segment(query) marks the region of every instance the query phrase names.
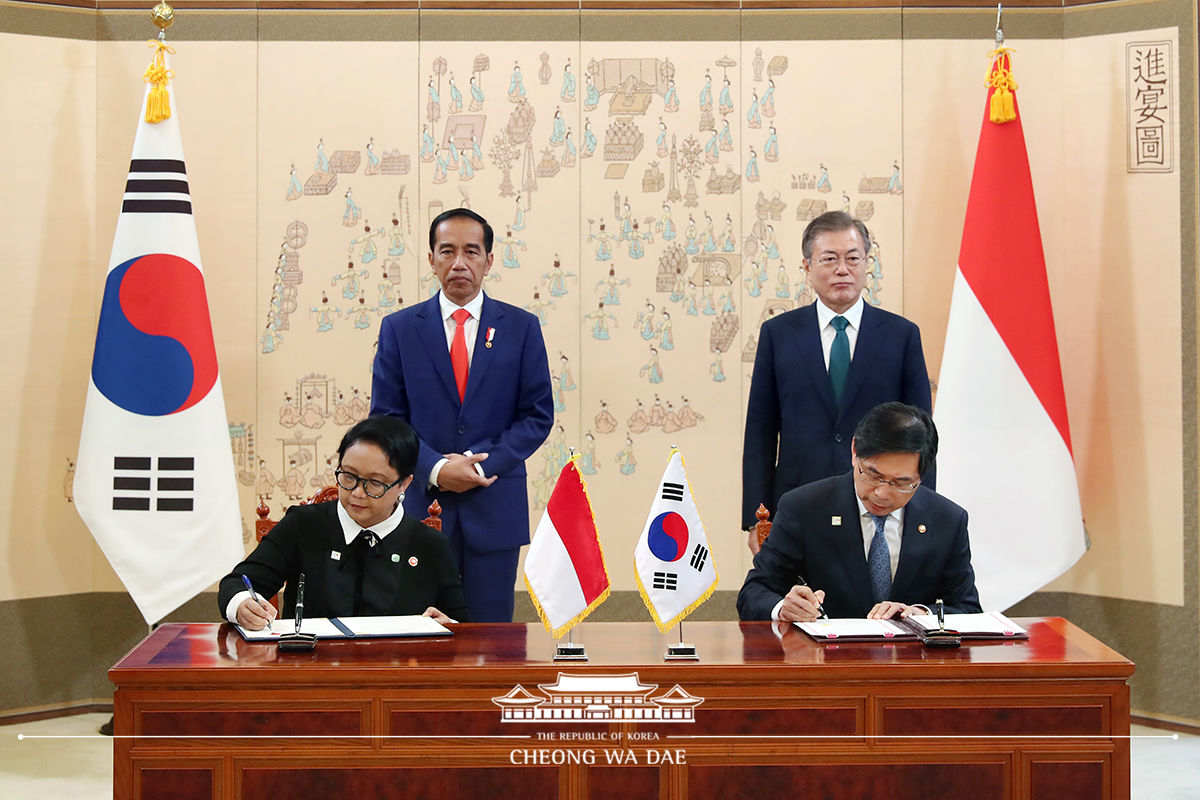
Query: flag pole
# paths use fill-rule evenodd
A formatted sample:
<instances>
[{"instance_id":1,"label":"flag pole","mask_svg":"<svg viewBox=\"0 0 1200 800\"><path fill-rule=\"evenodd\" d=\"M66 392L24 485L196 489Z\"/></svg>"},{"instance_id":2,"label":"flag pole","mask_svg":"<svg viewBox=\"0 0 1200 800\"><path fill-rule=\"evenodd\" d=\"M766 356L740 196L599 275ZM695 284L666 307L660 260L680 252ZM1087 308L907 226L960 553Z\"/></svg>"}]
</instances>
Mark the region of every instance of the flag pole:
<instances>
[{"instance_id":1,"label":"flag pole","mask_svg":"<svg viewBox=\"0 0 1200 800\"><path fill-rule=\"evenodd\" d=\"M573 642L573 628L567 632L567 641L557 645L553 659L555 661L589 661L585 648L583 644Z\"/></svg>"},{"instance_id":2,"label":"flag pole","mask_svg":"<svg viewBox=\"0 0 1200 800\"><path fill-rule=\"evenodd\" d=\"M557 645L553 659L555 661L589 661L584 645L573 641L573 632L574 624L567 630L567 641ZM569 457L568 462L572 461L575 457L575 446L569 447Z\"/></svg>"},{"instance_id":3,"label":"flag pole","mask_svg":"<svg viewBox=\"0 0 1200 800\"><path fill-rule=\"evenodd\" d=\"M682 629L683 620L681 619L677 626L679 639L677 643L672 644L668 646L664 659L669 661L678 660L699 660L695 645L690 643L685 643L683 636ZM673 443L669 450L674 451L678 448Z\"/></svg>"}]
</instances>

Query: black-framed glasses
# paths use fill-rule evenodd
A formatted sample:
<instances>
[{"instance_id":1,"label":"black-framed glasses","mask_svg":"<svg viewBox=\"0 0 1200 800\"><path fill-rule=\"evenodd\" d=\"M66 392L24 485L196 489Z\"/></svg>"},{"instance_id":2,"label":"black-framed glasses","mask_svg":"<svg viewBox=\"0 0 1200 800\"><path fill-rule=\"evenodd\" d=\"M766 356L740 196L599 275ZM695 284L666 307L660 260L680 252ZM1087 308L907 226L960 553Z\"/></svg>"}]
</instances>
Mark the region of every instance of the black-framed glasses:
<instances>
[{"instance_id":1,"label":"black-framed glasses","mask_svg":"<svg viewBox=\"0 0 1200 800\"><path fill-rule=\"evenodd\" d=\"M339 469L335 471L336 481L340 488L353 493L360 483L369 497L377 499L381 498L392 488L402 482L403 478L398 479L394 482L388 483L374 479L363 478L347 471Z\"/></svg>"},{"instance_id":2,"label":"black-framed glasses","mask_svg":"<svg viewBox=\"0 0 1200 800\"><path fill-rule=\"evenodd\" d=\"M865 482L874 487L878 487L887 486L899 492L906 494L912 494L920 485L920 480L909 483L899 482L886 479L877 473L865 471L860 463L857 467L858 472Z\"/></svg>"}]
</instances>

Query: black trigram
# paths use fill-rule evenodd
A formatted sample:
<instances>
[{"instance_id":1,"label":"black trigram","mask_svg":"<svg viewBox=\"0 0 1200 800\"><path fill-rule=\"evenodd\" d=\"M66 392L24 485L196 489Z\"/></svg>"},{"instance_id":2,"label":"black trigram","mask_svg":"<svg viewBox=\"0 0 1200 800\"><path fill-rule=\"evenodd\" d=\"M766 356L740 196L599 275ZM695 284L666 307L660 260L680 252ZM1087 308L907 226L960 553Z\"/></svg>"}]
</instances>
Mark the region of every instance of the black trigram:
<instances>
[{"instance_id":1,"label":"black trigram","mask_svg":"<svg viewBox=\"0 0 1200 800\"><path fill-rule=\"evenodd\" d=\"M677 589L677 582L678 578L676 573L666 572L654 572L652 585L654 589L663 589L673 591Z\"/></svg>"},{"instance_id":2,"label":"black trigram","mask_svg":"<svg viewBox=\"0 0 1200 800\"><path fill-rule=\"evenodd\" d=\"M665 482L662 484L661 499L680 502L684 499L684 488L683 484Z\"/></svg>"},{"instance_id":3,"label":"black trigram","mask_svg":"<svg viewBox=\"0 0 1200 800\"><path fill-rule=\"evenodd\" d=\"M192 511L194 504L194 457L117 457L113 460L114 470L112 510L133 511L149 511L152 507L158 511Z\"/></svg>"},{"instance_id":4,"label":"black trigram","mask_svg":"<svg viewBox=\"0 0 1200 800\"><path fill-rule=\"evenodd\" d=\"M182 160L168 159L132 159L122 207L122 213L168 213L193 214L185 165Z\"/></svg>"},{"instance_id":5,"label":"black trigram","mask_svg":"<svg viewBox=\"0 0 1200 800\"><path fill-rule=\"evenodd\" d=\"M703 545L698 543L694 550L690 560L691 566L698 572L703 571L706 563L709 552Z\"/></svg>"}]
</instances>

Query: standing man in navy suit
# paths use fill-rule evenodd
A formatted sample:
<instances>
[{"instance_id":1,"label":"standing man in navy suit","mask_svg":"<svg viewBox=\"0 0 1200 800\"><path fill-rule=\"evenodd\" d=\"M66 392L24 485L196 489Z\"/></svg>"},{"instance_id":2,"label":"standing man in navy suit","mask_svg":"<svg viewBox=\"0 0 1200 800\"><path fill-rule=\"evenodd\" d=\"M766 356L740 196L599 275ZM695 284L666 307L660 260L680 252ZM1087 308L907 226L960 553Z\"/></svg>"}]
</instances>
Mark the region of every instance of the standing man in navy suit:
<instances>
[{"instance_id":1,"label":"standing man in navy suit","mask_svg":"<svg viewBox=\"0 0 1200 800\"><path fill-rule=\"evenodd\" d=\"M417 466L403 505L414 517L422 519L435 496L442 507L442 525L460 569L468 608L473 621L512 621L515 579L520 546L530 543L525 461L545 441L553 424L553 400L545 346L536 316L484 295L482 281L493 265L493 230L483 217L462 207L443 212L431 222L429 262L442 287L438 295L421 304L395 312L382 320L373 372L371 413L403 417L417 432L420 444Z\"/></svg>"},{"instance_id":2,"label":"standing man in navy suit","mask_svg":"<svg viewBox=\"0 0 1200 800\"><path fill-rule=\"evenodd\" d=\"M814 304L770 318L761 328L751 383L744 440L742 528L749 531L750 551L758 553L754 514L761 502L774 517L781 496L788 490L850 469L852 432L866 411L885 401L899 401L931 412L931 391L917 326L900 316L866 304L861 295L867 279L870 236L864 223L841 211L825 213L810 222L802 238L803 266L818 297ZM932 472L925 481L932 488Z\"/></svg>"},{"instance_id":3,"label":"standing man in navy suit","mask_svg":"<svg viewBox=\"0 0 1200 800\"><path fill-rule=\"evenodd\" d=\"M823 609L832 618L887 618L925 612L942 598L949 613L973 613L981 611L971 563L966 511L921 484L934 460L938 442L936 428L927 411L891 401L869 411L858 424L851 448L852 470L847 474L826 478L789 491L783 496L769 537L756 557L737 599L740 620L814 621Z\"/></svg>"}]
</instances>

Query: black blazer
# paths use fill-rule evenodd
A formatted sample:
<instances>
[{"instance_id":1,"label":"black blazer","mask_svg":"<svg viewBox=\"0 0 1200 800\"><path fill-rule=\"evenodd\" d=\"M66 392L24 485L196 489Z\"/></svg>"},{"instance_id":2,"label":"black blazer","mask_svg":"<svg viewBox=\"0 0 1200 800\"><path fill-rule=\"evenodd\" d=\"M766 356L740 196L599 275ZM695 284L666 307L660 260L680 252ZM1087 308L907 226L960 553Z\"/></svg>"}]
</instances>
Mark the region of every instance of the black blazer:
<instances>
[{"instance_id":1,"label":"black blazer","mask_svg":"<svg viewBox=\"0 0 1200 800\"><path fill-rule=\"evenodd\" d=\"M850 470L850 443L856 426L868 410L885 401L900 401L931 412L931 391L917 326L903 317L865 304L841 406L836 405L824 360L815 303L769 319L761 328L748 402L743 454L742 527L747 530L756 523L755 512L761 501L774 516L781 496L790 489ZM924 477L929 488L935 487L933 472Z\"/></svg>"},{"instance_id":2,"label":"black blazer","mask_svg":"<svg viewBox=\"0 0 1200 800\"><path fill-rule=\"evenodd\" d=\"M874 604L864 550L863 533L851 473L818 481L787 492L780 501L778 516L739 593L737 604L741 620L769 620L772 609L802 575L813 590L825 590L824 609L833 618L864 618ZM971 564L966 511L922 485L905 507L900 555L890 599L907 604L921 604L930 607L941 597L949 614L981 611Z\"/></svg>"},{"instance_id":3,"label":"black blazer","mask_svg":"<svg viewBox=\"0 0 1200 800\"><path fill-rule=\"evenodd\" d=\"M292 507L243 562L219 583L218 604L222 619L230 599L245 588L240 576L249 576L256 592L265 598L273 596L286 581L282 615L290 618L295 612L297 576L305 572L305 616L314 617L352 616L355 573L338 516L336 501ZM375 554L367 556L363 590L363 616L422 614L431 605L457 621L470 621L457 568L444 536L406 514L398 527L381 540Z\"/></svg>"}]
</instances>

